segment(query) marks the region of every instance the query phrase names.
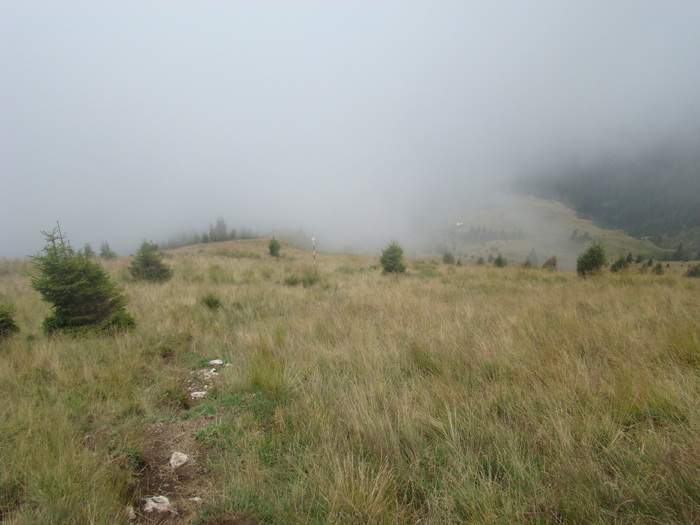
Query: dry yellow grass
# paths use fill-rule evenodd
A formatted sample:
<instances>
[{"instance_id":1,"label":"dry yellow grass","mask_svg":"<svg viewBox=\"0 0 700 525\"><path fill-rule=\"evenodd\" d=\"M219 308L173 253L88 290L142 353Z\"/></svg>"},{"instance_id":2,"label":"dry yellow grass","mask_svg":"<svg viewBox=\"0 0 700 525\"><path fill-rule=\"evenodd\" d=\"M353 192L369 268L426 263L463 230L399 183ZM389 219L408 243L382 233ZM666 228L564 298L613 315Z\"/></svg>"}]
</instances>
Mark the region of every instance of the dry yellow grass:
<instances>
[{"instance_id":1,"label":"dry yellow grass","mask_svg":"<svg viewBox=\"0 0 700 525\"><path fill-rule=\"evenodd\" d=\"M39 328L47 309L28 285L26 263L2 261L0 295L15 302L22 332L0 346L0 387L2 394L0 441L2 518L9 523L107 523L127 521L124 509L158 490L172 497L180 511L173 523L221 523L226 519L265 523L690 523L700 520L700 279L632 273L584 279L567 272L442 265L435 261L409 260L407 276L383 276L374 257L318 254L318 282L309 286L284 284L313 272L311 254L284 243L280 260L268 256L266 239L175 249L166 260L176 272L172 281L160 285L123 282L137 331L111 339L46 339ZM156 463L177 444L193 450L196 466L177 482L156 476ZM190 401L187 389L194 372L216 357L228 362L204 401ZM127 259L104 263L118 281L124 280ZM200 301L207 293L219 297L223 307L212 311ZM187 502L193 495L204 499L199 506Z\"/></svg>"}]
</instances>

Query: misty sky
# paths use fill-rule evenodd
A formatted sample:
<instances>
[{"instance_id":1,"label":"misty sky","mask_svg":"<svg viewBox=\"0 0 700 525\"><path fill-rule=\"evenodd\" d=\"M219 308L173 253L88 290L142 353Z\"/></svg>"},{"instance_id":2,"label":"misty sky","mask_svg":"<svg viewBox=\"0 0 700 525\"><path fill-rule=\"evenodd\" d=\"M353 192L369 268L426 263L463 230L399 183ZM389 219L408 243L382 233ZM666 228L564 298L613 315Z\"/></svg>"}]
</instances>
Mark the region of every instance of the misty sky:
<instances>
[{"instance_id":1,"label":"misty sky","mask_svg":"<svg viewBox=\"0 0 700 525\"><path fill-rule=\"evenodd\" d=\"M122 255L133 252L142 239L161 241L183 231L204 230L220 216L231 226L260 230L300 228L324 241L354 242L369 235L386 241L408 235L422 211L449 200L479 203L524 167L557 155L592 155L610 148L637 148L700 122L700 2L322 2L0 1L0 258L34 255L45 245L40 230L50 230L58 219L76 249L89 241L95 249L105 240Z\"/></svg>"}]
</instances>

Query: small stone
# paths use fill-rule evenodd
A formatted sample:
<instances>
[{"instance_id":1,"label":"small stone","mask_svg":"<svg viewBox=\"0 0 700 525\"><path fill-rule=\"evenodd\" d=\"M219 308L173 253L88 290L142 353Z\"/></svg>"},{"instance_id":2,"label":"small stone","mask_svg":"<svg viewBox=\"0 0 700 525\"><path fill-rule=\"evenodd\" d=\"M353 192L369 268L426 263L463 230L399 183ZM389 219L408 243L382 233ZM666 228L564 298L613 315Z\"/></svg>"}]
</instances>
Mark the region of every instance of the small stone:
<instances>
[{"instance_id":1,"label":"small stone","mask_svg":"<svg viewBox=\"0 0 700 525\"><path fill-rule=\"evenodd\" d=\"M127 509L128 520L134 521L137 519L137 515L136 514L133 506L128 506Z\"/></svg>"},{"instance_id":2,"label":"small stone","mask_svg":"<svg viewBox=\"0 0 700 525\"><path fill-rule=\"evenodd\" d=\"M143 511L147 513L157 512L159 513L163 513L167 512L176 513L171 507L171 504L168 498L164 496L154 496L156 497L148 498L144 499L144 504Z\"/></svg>"},{"instance_id":3,"label":"small stone","mask_svg":"<svg viewBox=\"0 0 700 525\"><path fill-rule=\"evenodd\" d=\"M185 464L189 460L189 456L183 453L179 452L174 452L171 456L169 463L172 468L176 469Z\"/></svg>"},{"instance_id":4,"label":"small stone","mask_svg":"<svg viewBox=\"0 0 700 525\"><path fill-rule=\"evenodd\" d=\"M223 365L223 361L220 359L215 359L208 362L210 363L208 364L213 365Z\"/></svg>"},{"instance_id":5,"label":"small stone","mask_svg":"<svg viewBox=\"0 0 700 525\"><path fill-rule=\"evenodd\" d=\"M195 503L202 503L202 499L199 497L192 497L188 499L188 500Z\"/></svg>"},{"instance_id":6,"label":"small stone","mask_svg":"<svg viewBox=\"0 0 700 525\"><path fill-rule=\"evenodd\" d=\"M202 399L206 397L207 393L206 391L195 391L190 393L190 395L191 399L195 400Z\"/></svg>"}]
</instances>

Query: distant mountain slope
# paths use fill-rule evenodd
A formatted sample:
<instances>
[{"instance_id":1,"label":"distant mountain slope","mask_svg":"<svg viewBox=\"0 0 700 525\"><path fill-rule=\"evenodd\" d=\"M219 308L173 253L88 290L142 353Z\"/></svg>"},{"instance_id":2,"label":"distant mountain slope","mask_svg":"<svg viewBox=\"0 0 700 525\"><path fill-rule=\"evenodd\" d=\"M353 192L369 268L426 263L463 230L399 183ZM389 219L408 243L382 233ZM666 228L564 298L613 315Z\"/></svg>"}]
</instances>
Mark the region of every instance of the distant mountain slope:
<instances>
[{"instance_id":1,"label":"distant mountain slope","mask_svg":"<svg viewBox=\"0 0 700 525\"><path fill-rule=\"evenodd\" d=\"M466 208L456 213L449 225L444 224L442 229L434 233L434 250L438 253L450 252L457 257L470 260L502 254L512 264L519 264L529 258L539 267L550 256L557 255L560 269L571 270L575 268L577 256L594 240L600 240L612 258L632 252L645 258L663 259L668 254L649 241L636 239L619 230L603 229L589 220L581 218L571 209L558 202L531 197L520 197L511 195L503 197L480 209Z\"/></svg>"},{"instance_id":2,"label":"distant mountain slope","mask_svg":"<svg viewBox=\"0 0 700 525\"><path fill-rule=\"evenodd\" d=\"M573 163L563 168L547 170L545 173L521 179L517 185L519 191L542 198L558 200L574 209L583 217L594 220L603 227L621 229L637 237L651 237L656 244L668 248L676 248L681 241L693 257L700 248L700 141L696 140L692 145L665 145L631 158L625 158L621 155L610 155L595 162L585 164Z\"/></svg>"}]
</instances>

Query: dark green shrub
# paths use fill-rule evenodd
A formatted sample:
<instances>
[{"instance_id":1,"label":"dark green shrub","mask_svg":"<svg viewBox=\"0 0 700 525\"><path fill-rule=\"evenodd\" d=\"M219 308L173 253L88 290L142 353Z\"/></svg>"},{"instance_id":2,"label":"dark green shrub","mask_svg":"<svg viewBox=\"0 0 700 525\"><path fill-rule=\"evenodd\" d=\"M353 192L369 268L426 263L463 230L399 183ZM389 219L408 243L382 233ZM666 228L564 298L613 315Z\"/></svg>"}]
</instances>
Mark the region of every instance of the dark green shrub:
<instances>
[{"instance_id":1,"label":"dark green shrub","mask_svg":"<svg viewBox=\"0 0 700 525\"><path fill-rule=\"evenodd\" d=\"M100 250L100 257L106 260L110 260L116 258L117 256L116 252L112 250L107 242L103 242L101 245Z\"/></svg>"},{"instance_id":2,"label":"dark green shrub","mask_svg":"<svg viewBox=\"0 0 700 525\"><path fill-rule=\"evenodd\" d=\"M663 275L664 273L664 271L663 266L661 262L658 262L654 267L652 270L652 273L656 275Z\"/></svg>"},{"instance_id":3,"label":"dark green shrub","mask_svg":"<svg viewBox=\"0 0 700 525\"><path fill-rule=\"evenodd\" d=\"M444 264L451 265L455 265L456 261L455 257L451 252L447 251L443 254L442 260Z\"/></svg>"},{"instance_id":4,"label":"dark green shrub","mask_svg":"<svg viewBox=\"0 0 700 525\"><path fill-rule=\"evenodd\" d=\"M577 265L576 270L579 275L586 276L600 272L607 263L607 259L604 248L601 243L596 241L591 244L577 259Z\"/></svg>"},{"instance_id":5,"label":"dark green shrub","mask_svg":"<svg viewBox=\"0 0 700 525\"><path fill-rule=\"evenodd\" d=\"M89 243L86 243L84 246L83 251L85 255L89 258L94 258L96 255L94 251Z\"/></svg>"},{"instance_id":6,"label":"dark green shrub","mask_svg":"<svg viewBox=\"0 0 700 525\"><path fill-rule=\"evenodd\" d=\"M125 310L126 300L104 269L99 263L91 260L82 252L73 250L59 229L54 229L51 233L42 232L48 241L42 255L32 257L39 274L31 279L31 287L41 295L43 300L51 304L54 311L43 321L43 328L46 333L51 334L60 331L76 335L88 332L103 332L130 329L136 324L133 319Z\"/></svg>"},{"instance_id":7,"label":"dark green shrub","mask_svg":"<svg viewBox=\"0 0 700 525\"><path fill-rule=\"evenodd\" d=\"M20 329L15 320L16 311L13 305L3 300L0 304L0 341L10 337L20 331Z\"/></svg>"},{"instance_id":8,"label":"dark green shrub","mask_svg":"<svg viewBox=\"0 0 700 525\"><path fill-rule=\"evenodd\" d=\"M403 261L403 250L396 240L392 240L389 244L383 251L380 257L380 263L383 269L383 273L403 273L406 271L406 267Z\"/></svg>"},{"instance_id":9,"label":"dark green shrub","mask_svg":"<svg viewBox=\"0 0 700 525\"><path fill-rule=\"evenodd\" d=\"M270 255L274 257L279 257L280 255L281 248L281 244L273 237L270 241L268 246Z\"/></svg>"},{"instance_id":10,"label":"dark green shrub","mask_svg":"<svg viewBox=\"0 0 700 525\"><path fill-rule=\"evenodd\" d=\"M144 241L137 252L128 268L131 275L135 280L143 280L155 282L164 282L172 278L173 274L173 270L166 264L162 260L164 255L158 250L158 245L153 243Z\"/></svg>"},{"instance_id":11,"label":"dark green shrub","mask_svg":"<svg viewBox=\"0 0 700 525\"><path fill-rule=\"evenodd\" d=\"M610 270L614 273L619 271L626 270L630 267L630 257L626 257L621 255L611 266Z\"/></svg>"},{"instance_id":12,"label":"dark green shrub","mask_svg":"<svg viewBox=\"0 0 700 525\"><path fill-rule=\"evenodd\" d=\"M483 265L485 264L485 260L484 260L483 256L480 256L477 261L476 264L479 265Z\"/></svg>"},{"instance_id":13,"label":"dark green shrub","mask_svg":"<svg viewBox=\"0 0 700 525\"><path fill-rule=\"evenodd\" d=\"M201 303L209 309L215 311L221 308L223 304L219 297L216 294L210 293L205 294L200 300Z\"/></svg>"},{"instance_id":14,"label":"dark green shrub","mask_svg":"<svg viewBox=\"0 0 700 525\"><path fill-rule=\"evenodd\" d=\"M507 260L499 253L497 257L495 258L493 262L494 266L498 268L502 268L506 266L507 264Z\"/></svg>"},{"instance_id":15,"label":"dark green shrub","mask_svg":"<svg viewBox=\"0 0 700 525\"><path fill-rule=\"evenodd\" d=\"M552 256L543 263L542 268L543 270L554 271L557 269L557 258L556 256Z\"/></svg>"},{"instance_id":16,"label":"dark green shrub","mask_svg":"<svg viewBox=\"0 0 700 525\"><path fill-rule=\"evenodd\" d=\"M685 275L688 277L700 277L700 264L698 264L694 266L689 266L687 271Z\"/></svg>"}]
</instances>

